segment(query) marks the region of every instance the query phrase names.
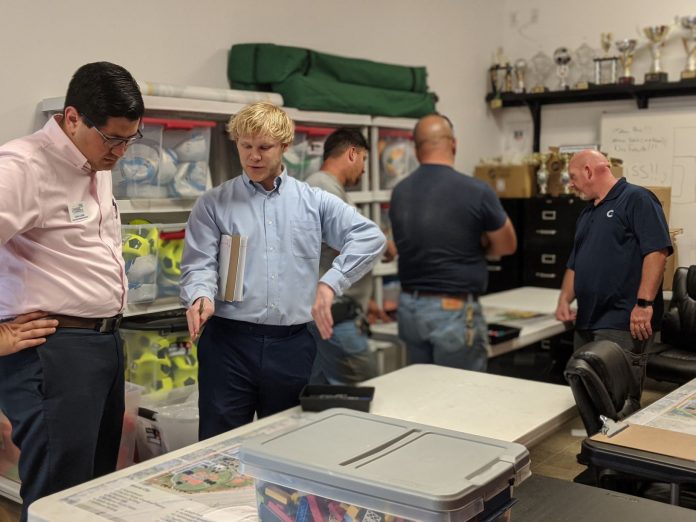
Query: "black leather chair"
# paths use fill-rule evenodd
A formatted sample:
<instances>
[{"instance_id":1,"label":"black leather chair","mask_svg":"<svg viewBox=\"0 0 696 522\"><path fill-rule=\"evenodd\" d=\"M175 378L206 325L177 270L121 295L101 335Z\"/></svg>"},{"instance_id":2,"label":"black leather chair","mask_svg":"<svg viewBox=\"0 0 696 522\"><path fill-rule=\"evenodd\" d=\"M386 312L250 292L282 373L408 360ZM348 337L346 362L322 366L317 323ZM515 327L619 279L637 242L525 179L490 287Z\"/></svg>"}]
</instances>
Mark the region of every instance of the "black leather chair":
<instances>
[{"instance_id":1,"label":"black leather chair","mask_svg":"<svg viewBox=\"0 0 696 522\"><path fill-rule=\"evenodd\" d=\"M661 332L661 342L655 344L648 356L646 372L647 376L656 380L682 384L687 382L696 377L696 264L689 267L679 267L675 272L673 282L673 296L668 310L663 317Z\"/></svg>"},{"instance_id":2,"label":"black leather chair","mask_svg":"<svg viewBox=\"0 0 696 522\"><path fill-rule=\"evenodd\" d=\"M570 386L583 423L589 436L599 432L602 426L600 414L617 421L640 409L640 388L632 369L628 357L618 344L610 341L596 341L586 345L572 355L563 373Z\"/></svg>"}]
</instances>

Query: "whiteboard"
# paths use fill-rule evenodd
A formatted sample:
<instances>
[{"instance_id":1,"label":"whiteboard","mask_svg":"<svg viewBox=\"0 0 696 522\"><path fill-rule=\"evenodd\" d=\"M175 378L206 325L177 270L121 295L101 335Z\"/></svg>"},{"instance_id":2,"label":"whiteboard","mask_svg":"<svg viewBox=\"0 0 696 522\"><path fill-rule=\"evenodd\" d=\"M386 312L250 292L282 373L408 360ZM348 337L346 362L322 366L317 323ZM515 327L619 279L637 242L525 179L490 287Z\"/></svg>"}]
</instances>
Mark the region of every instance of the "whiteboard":
<instances>
[{"instance_id":1,"label":"whiteboard","mask_svg":"<svg viewBox=\"0 0 696 522\"><path fill-rule=\"evenodd\" d=\"M680 110L641 110L628 113L604 113L601 119L601 150L610 156L622 159L624 163L624 175L630 183L645 186L671 186L670 229L682 228L685 232L678 240L680 265L696 263L696 110L689 108Z\"/></svg>"}]
</instances>

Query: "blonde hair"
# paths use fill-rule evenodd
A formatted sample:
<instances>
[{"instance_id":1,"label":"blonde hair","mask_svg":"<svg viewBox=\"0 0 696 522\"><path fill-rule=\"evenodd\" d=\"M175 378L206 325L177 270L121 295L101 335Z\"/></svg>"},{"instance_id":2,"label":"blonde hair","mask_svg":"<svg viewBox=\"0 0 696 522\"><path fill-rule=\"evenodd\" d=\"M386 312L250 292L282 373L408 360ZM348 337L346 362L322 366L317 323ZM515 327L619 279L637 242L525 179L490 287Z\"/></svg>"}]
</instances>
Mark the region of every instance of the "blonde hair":
<instances>
[{"instance_id":1,"label":"blonde hair","mask_svg":"<svg viewBox=\"0 0 696 522\"><path fill-rule=\"evenodd\" d=\"M245 107L235 115L231 117L227 125L227 130L232 141L237 141L240 137L267 136L283 144L289 144L293 142L294 136L294 124L285 111L270 102L256 102Z\"/></svg>"}]
</instances>

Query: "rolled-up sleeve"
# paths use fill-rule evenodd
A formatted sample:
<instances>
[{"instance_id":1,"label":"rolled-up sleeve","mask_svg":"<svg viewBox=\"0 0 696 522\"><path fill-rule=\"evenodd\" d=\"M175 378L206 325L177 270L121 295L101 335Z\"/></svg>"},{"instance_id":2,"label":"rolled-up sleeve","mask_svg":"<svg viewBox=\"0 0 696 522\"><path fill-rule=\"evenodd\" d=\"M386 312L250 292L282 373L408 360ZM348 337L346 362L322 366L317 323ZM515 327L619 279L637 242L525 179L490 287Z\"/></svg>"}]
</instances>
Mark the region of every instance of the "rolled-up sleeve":
<instances>
[{"instance_id":1,"label":"rolled-up sleeve","mask_svg":"<svg viewBox=\"0 0 696 522\"><path fill-rule=\"evenodd\" d=\"M372 269L379 259L386 246L386 238L375 223L361 215L355 208L333 195L326 192L321 193L320 211L323 241L335 250L339 251L339 255L335 258L330 269L320 277L320 281L328 285L339 295L364 276Z\"/></svg>"}]
</instances>

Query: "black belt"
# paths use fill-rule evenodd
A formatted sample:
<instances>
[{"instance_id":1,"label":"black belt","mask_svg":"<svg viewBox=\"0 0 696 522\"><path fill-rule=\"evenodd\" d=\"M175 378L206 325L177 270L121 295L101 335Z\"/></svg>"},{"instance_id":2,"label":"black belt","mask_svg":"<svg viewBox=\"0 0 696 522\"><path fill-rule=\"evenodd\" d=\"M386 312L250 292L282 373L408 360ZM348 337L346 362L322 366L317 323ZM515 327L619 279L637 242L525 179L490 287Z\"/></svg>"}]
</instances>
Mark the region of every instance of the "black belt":
<instances>
[{"instance_id":1,"label":"black belt","mask_svg":"<svg viewBox=\"0 0 696 522\"><path fill-rule=\"evenodd\" d=\"M93 330L102 333L110 333L118 330L122 318L122 314L107 318L84 318L72 316L53 314L44 318L47 319L54 319L58 321L58 328L72 328Z\"/></svg>"},{"instance_id":2,"label":"black belt","mask_svg":"<svg viewBox=\"0 0 696 522\"><path fill-rule=\"evenodd\" d=\"M478 301L478 296L479 295L465 292L463 293L451 293L439 292L427 291L415 290L403 288L402 292L410 294L417 298L418 297L432 297L443 298L456 299L464 301L468 301L470 299L474 301Z\"/></svg>"},{"instance_id":3,"label":"black belt","mask_svg":"<svg viewBox=\"0 0 696 522\"><path fill-rule=\"evenodd\" d=\"M225 326L253 335L258 335L270 337L287 337L295 334L307 328L307 323L287 326L260 324L224 318L215 315L212 319L222 321Z\"/></svg>"}]
</instances>

